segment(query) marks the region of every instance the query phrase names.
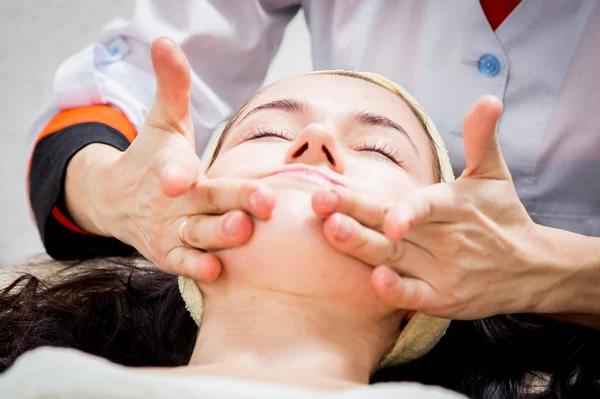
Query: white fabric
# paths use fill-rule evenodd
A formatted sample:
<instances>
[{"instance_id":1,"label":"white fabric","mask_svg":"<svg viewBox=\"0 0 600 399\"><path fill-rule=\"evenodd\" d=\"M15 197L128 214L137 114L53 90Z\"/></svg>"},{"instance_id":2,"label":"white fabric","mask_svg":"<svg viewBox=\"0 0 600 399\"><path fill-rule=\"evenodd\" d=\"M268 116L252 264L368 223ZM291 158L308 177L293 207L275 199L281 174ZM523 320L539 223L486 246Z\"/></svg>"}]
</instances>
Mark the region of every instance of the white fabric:
<instances>
[{"instance_id":1,"label":"white fabric","mask_svg":"<svg viewBox=\"0 0 600 399\"><path fill-rule=\"evenodd\" d=\"M131 399L135 398L152 399L199 399L234 399L251 398L274 399L284 398L291 399L391 399L399 398L422 399L458 399L466 397L438 387L433 387L412 383L393 383L379 384L337 392L329 392L290 386L238 380L224 377L179 375L145 371L119 366L102 359L69 349L41 348L25 354L4 374L0 375L0 391L3 398L20 399L48 398L57 399Z\"/></svg>"},{"instance_id":2,"label":"white fabric","mask_svg":"<svg viewBox=\"0 0 600 399\"><path fill-rule=\"evenodd\" d=\"M33 130L36 134L59 104L64 107L106 102L121 108L137 127L141 125L152 103L154 87L148 48L149 43L162 34L176 39L187 54L193 70L192 108L197 137L197 152L202 152L215 125L226 118L259 87L281 40L284 28L299 7L303 6L312 37L312 49L315 70L347 68L379 73L401 84L421 102L436 124L447 145L457 175L465 166L461 128L465 113L478 97L485 94L493 94L504 100L505 110L499 125L500 142L521 199L535 222L600 237L600 113L597 109L600 98L600 58L597 45L600 41L600 6L597 0L524 0L494 33L490 27L478 0L449 1L443 0L303 0L181 0L175 1L139 0L133 21L116 21L107 28L97 43L65 62L56 75L56 104L40 118ZM477 60L485 53L493 54L500 62L499 74L491 78L478 71Z\"/></svg>"}]
</instances>

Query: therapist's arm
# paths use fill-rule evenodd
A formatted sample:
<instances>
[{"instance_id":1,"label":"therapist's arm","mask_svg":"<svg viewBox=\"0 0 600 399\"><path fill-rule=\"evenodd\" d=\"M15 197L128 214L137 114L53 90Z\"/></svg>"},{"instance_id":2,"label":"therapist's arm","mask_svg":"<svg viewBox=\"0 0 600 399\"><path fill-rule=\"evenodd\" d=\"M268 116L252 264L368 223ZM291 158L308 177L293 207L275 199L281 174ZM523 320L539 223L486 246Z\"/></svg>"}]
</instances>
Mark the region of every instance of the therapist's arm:
<instances>
[{"instance_id":1,"label":"therapist's arm","mask_svg":"<svg viewBox=\"0 0 600 399\"><path fill-rule=\"evenodd\" d=\"M194 122L197 152L202 151L216 125L225 119L260 86L282 39L285 28L299 8L297 0L250 0L242 2L229 2L202 0L193 2L193 7L186 7L180 2L166 3L161 0L143 0L136 2L135 17L130 21L110 24L97 43L64 62L55 76L55 104L44 124L33 128L38 137L31 157L29 174L30 202L42 240L48 253L55 258L66 259L94 254L119 255L130 252L131 248L112 238L90 234L75 223L65 197L85 202L86 196L65 194L66 176L73 176L75 180L86 181L78 154L91 144L108 146L120 151L127 149L146 119L154 100L155 79L150 59L150 44L157 36L170 36L182 46L192 65L191 111ZM91 165L102 161L102 152L87 151L84 164ZM78 209L87 209L92 204L76 204Z\"/></svg>"},{"instance_id":2,"label":"therapist's arm","mask_svg":"<svg viewBox=\"0 0 600 399\"><path fill-rule=\"evenodd\" d=\"M498 99L486 95L478 100L468 113L463 126L463 134L467 167L456 181L418 187L413 190L399 203L387 205L364 194L338 187L317 191L313 196L312 206L317 215L323 219L323 233L333 247L372 266L371 283L382 299L398 309L419 311L435 316L452 319L478 319L500 314L537 313L565 321L600 328L600 239L536 225L519 199L495 133L502 106Z\"/></svg>"},{"instance_id":3,"label":"therapist's arm","mask_svg":"<svg viewBox=\"0 0 600 399\"><path fill-rule=\"evenodd\" d=\"M113 107L106 105L95 105L74 108L57 113L40 133L31 156L28 176L29 196L30 204L47 253L56 259L86 258L97 255L130 255L134 250L116 239L97 235L83 229L74 222L66 203L65 183L67 179L67 171L71 176L86 172L79 181L97 185L101 182L90 182L89 171L79 167L78 162L71 162L85 148L104 147L118 153L128 148L130 142L136 137L136 131L125 115ZM99 163L106 157L103 151L93 151L94 163ZM87 194L90 190L84 189L82 184L82 191ZM84 195L78 194L79 199L85 199Z\"/></svg>"},{"instance_id":4,"label":"therapist's arm","mask_svg":"<svg viewBox=\"0 0 600 399\"><path fill-rule=\"evenodd\" d=\"M562 230L539 225L535 226L536 231L535 235L550 255L542 258L554 260L545 267L557 275L556 284L539 293L535 311L540 314L549 316L556 320L600 329L600 237L590 237Z\"/></svg>"}]
</instances>

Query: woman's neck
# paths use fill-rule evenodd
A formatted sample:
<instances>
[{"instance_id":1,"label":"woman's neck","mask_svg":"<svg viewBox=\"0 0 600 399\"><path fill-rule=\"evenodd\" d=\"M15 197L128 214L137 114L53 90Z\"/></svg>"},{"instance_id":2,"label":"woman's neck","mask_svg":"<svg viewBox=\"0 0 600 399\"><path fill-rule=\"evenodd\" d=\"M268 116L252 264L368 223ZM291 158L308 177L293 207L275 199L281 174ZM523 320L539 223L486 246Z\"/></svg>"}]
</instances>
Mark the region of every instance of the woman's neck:
<instances>
[{"instance_id":1,"label":"woman's neck","mask_svg":"<svg viewBox=\"0 0 600 399\"><path fill-rule=\"evenodd\" d=\"M278 292L250 292L238 288L219 298L206 297L203 318L197 342L190 362L185 372L212 374L325 389L339 389L358 384L367 384L371 374L396 338L402 315L394 314L386 320L366 322L350 312L344 312L309 298Z\"/></svg>"}]
</instances>

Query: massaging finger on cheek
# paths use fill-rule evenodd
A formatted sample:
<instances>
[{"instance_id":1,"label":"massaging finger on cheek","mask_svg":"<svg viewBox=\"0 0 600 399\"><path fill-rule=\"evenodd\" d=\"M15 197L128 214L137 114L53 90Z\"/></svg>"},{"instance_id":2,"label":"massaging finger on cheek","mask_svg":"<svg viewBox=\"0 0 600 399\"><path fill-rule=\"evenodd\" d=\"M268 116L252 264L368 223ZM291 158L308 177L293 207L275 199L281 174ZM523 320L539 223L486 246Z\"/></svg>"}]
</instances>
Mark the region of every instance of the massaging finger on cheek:
<instances>
[{"instance_id":1,"label":"massaging finger on cheek","mask_svg":"<svg viewBox=\"0 0 600 399\"><path fill-rule=\"evenodd\" d=\"M437 131L427 116L416 110L420 108L411 96L391 81L374 74L339 71L314 72L314 75L338 75L362 79L384 88L395 95L401 104L408 105L411 120L418 121L414 128L409 130L409 134L393 132L401 142L407 158L413 161L412 173L390 160L391 156L377 153L373 149L363 153L360 146L373 128L360 133L360 137L347 148L341 146L332 138L336 131L325 123L310 123L293 133L294 122L301 126L299 120L306 115L311 104L306 104L300 113L298 109L290 113L289 108L299 104L285 104L288 108L285 113L272 111L266 116L260 116L256 109L274 107L273 102L261 105L249 112L245 111L252 100L228 123L222 135L213 141L213 156L204 159L212 159L208 175L219 176L226 170L235 176L249 177L246 170L271 171L275 167L281 167L281 161L288 168L295 163L309 165L327 165L327 175L349 184L336 185L340 189L353 190L359 194L362 186L350 187L357 182L346 177L359 172L365 176L360 179L369 179L365 173L366 164L375 173L383 168L390 174L404 180L405 187L415 187L415 179L423 184L430 184L434 179L449 181L454 179L443 143ZM380 366L386 366L407 362L423 355L437 342L447 328L449 321L416 313L401 330L395 344ZM187 307L195 321L201 326L203 308L203 296L197 283L181 277L180 288ZM272 128L261 136L261 131L255 128L249 133L244 129L263 122L262 118L275 120L283 127L276 131ZM431 140L428 148L425 140L419 141L416 146L411 141L411 130L424 130ZM383 215L376 211L363 214L366 222L381 228ZM419 168L417 162L427 164L434 158L434 168ZM389 183L383 182L381 188L391 193ZM360 159L360 169L352 164L351 159ZM376 139L387 138L390 133L383 132ZM306 197L306 206L311 207L311 195ZM247 157L234 166L230 161ZM384 247L387 239L381 234L381 246ZM347 156L348 162L339 162ZM379 200L373 198L373 205ZM276 184L284 184L280 179ZM257 148L266 148L262 152ZM319 226L315 224L314 228L318 230ZM363 279L368 280L368 273ZM248 150L256 147L256 151Z\"/></svg>"},{"instance_id":2,"label":"massaging finger on cheek","mask_svg":"<svg viewBox=\"0 0 600 399\"><path fill-rule=\"evenodd\" d=\"M207 179L197 155L194 130L191 113L191 75L189 63L181 48L173 40L163 37L154 41L150 49L152 64L156 77L156 90L153 103L142 125L134 127L128 119L131 115L110 105L98 106L108 119L117 118L122 128L115 128L114 143L122 143L115 147L94 141L78 150L68 161L63 182L56 181L57 194L64 183L64 210L59 211L64 221L56 224L54 217L50 216L53 234L47 243L54 257L88 256L88 251L103 253L124 254L134 249L163 271L176 275L183 275L205 282L212 281L220 274L221 266L218 257L201 250L208 248L221 249L239 245L252 237L253 225L250 214L262 221L267 218L273 206L273 196L266 186L256 181L223 181L219 179ZM62 120L64 112L79 115L77 109L60 112L52 120ZM64 234L75 239L80 245L58 238ZM99 134L105 127L95 126L91 135ZM256 194L266 200L252 201ZM118 133L126 132L127 140Z\"/></svg>"}]
</instances>

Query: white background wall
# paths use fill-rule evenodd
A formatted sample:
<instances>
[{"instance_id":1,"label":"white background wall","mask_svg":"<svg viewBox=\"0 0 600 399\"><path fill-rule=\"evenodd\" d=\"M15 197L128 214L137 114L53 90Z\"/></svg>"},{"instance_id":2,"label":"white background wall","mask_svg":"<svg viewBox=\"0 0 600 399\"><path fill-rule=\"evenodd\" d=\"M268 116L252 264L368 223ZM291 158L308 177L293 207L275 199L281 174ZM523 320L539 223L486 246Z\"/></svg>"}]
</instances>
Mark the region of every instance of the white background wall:
<instances>
[{"instance_id":1,"label":"white background wall","mask_svg":"<svg viewBox=\"0 0 600 399\"><path fill-rule=\"evenodd\" d=\"M94 41L99 31L107 22L116 17L129 18L133 13L133 0L0 0L0 240L0 265L6 264L26 255L44 250L29 212L25 184L25 168L28 156L25 143L28 127L44 105L48 104L51 96L53 74L62 60ZM309 38L303 16L300 12L289 26L280 51L272 65L266 80L268 82L310 70L311 66Z\"/></svg>"}]
</instances>

